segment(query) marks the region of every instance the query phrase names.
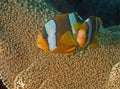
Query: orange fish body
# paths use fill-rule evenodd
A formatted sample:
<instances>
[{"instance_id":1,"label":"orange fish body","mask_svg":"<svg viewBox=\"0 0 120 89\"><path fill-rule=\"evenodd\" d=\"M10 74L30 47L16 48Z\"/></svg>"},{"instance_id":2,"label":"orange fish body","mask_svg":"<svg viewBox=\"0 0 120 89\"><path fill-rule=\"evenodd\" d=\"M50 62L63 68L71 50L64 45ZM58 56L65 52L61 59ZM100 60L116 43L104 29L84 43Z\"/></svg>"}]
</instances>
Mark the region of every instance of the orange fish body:
<instances>
[{"instance_id":1,"label":"orange fish body","mask_svg":"<svg viewBox=\"0 0 120 89\"><path fill-rule=\"evenodd\" d=\"M77 14L78 13L72 13L68 14L62 14L54 17L53 20L48 21L45 25L43 30L41 30L37 40L37 46L43 50L47 52L61 53L65 53L68 54L68 55L73 53L75 48L77 44L76 39L75 41L76 37L75 39L77 33L76 30L75 28L74 30L74 23L82 23L82 21Z\"/></svg>"}]
</instances>

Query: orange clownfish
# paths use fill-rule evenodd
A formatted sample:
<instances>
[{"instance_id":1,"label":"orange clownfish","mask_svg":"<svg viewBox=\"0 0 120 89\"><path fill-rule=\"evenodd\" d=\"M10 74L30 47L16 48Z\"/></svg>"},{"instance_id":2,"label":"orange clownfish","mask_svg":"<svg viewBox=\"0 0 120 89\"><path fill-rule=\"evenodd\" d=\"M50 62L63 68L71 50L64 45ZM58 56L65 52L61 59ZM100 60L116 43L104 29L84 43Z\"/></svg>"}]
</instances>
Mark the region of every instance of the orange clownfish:
<instances>
[{"instance_id":1,"label":"orange clownfish","mask_svg":"<svg viewBox=\"0 0 120 89\"><path fill-rule=\"evenodd\" d=\"M90 47L95 48L98 46L98 41L97 43L96 36L98 35L100 28L100 27L102 24L102 22L100 18L99 17L91 16L91 17L84 21L84 23L80 26L79 26L76 39L79 46L83 48L89 45ZM76 26L77 28L77 25Z\"/></svg>"},{"instance_id":2,"label":"orange clownfish","mask_svg":"<svg viewBox=\"0 0 120 89\"><path fill-rule=\"evenodd\" d=\"M76 13L70 13L68 14L63 14L55 16L53 19L48 21L44 26L44 27L42 31L41 29L37 40L37 46L43 50L47 52L52 52L56 53L57 52L61 53L65 53L69 55L69 54L73 53L74 50L77 44L76 40L74 39L76 39L76 35L77 33L75 27L74 29L74 24L77 23L79 23L79 25L83 23L83 19Z\"/></svg>"}]
</instances>

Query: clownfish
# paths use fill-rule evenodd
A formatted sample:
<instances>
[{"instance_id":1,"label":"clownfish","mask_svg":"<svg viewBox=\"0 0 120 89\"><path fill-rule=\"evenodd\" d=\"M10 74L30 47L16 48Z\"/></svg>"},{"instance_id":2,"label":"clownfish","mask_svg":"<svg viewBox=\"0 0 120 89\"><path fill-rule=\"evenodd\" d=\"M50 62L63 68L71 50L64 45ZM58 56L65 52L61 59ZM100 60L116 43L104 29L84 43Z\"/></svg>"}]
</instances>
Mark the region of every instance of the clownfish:
<instances>
[{"instance_id":1,"label":"clownfish","mask_svg":"<svg viewBox=\"0 0 120 89\"><path fill-rule=\"evenodd\" d=\"M52 52L57 53L57 52L61 53L72 54L74 50L76 47L77 43L75 39L76 39L76 36L77 32L75 28L74 29L74 24L77 23L79 23L79 25L83 23L83 19L76 13L70 13L68 14L61 14L56 16L51 20L50 20L45 24L43 29L41 30L40 31L39 36L38 34L37 45L38 47L47 52ZM78 25L77 27L79 27Z\"/></svg>"},{"instance_id":2,"label":"clownfish","mask_svg":"<svg viewBox=\"0 0 120 89\"><path fill-rule=\"evenodd\" d=\"M99 17L91 16L91 17L84 21L82 25L80 27L79 24L78 24L75 26L80 28L75 28L78 29L79 29L77 33L77 35L76 39L79 46L83 48L88 46L92 48L95 48L99 45L97 39L96 41L96 37L100 32L100 27L103 23Z\"/></svg>"}]
</instances>

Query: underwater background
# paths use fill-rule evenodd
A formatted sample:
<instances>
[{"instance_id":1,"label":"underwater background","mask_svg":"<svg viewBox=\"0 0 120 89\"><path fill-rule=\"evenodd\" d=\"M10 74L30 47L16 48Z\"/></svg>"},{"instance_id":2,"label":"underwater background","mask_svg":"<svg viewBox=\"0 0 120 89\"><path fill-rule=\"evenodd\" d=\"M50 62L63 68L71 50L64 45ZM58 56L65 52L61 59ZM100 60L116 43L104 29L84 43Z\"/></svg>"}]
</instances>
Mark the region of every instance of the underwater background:
<instances>
[{"instance_id":1,"label":"underwater background","mask_svg":"<svg viewBox=\"0 0 120 89\"><path fill-rule=\"evenodd\" d=\"M80 16L84 18L85 19L92 15L97 16L102 18L105 28L106 27L113 25L119 25L120 23L120 0L45 0L58 10L64 13L69 12L78 12Z\"/></svg>"},{"instance_id":2,"label":"underwater background","mask_svg":"<svg viewBox=\"0 0 120 89\"><path fill-rule=\"evenodd\" d=\"M47 3L51 5L51 6L55 8L59 11L63 13L76 12L78 12L81 17L83 17L83 19L85 19L92 15L98 16L102 18L104 26L107 27L114 25L119 25L120 23L120 0L98 0L100 1L96 0L46 0ZM34 2L37 2L37 0L18 0L22 2L20 3L28 2L28 4L33 5L33 9L34 7ZM0 80L0 89L7 89L2 83Z\"/></svg>"}]
</instances>

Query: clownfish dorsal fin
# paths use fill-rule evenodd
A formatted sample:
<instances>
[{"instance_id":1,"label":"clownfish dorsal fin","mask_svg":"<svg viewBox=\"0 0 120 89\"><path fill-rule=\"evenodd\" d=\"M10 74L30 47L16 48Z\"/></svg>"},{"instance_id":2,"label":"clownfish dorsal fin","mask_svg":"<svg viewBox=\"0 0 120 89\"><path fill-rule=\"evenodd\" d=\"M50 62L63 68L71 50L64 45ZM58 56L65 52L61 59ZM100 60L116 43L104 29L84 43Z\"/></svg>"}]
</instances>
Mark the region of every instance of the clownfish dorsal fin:
<instances>
[{"instance_id":1,"label":"clownfish dorsal fin","mask_svg":"<svg viewBox=\"0 0 120 89\"><path fill-rule=\"evenodd\" d=\"M72 12L76 15L78 15L78 12Z\"/></svg>"},{"instance_id":2,"label":"clownfish dorsal fin","mask_svg":"<svg viewBox=\"0 0 120 89\"><path fill-rule=\"evenodd\" d=\"M97 17L99 24L102 25L103 23L101 19L99 18L101 17Z\"/></svg>"}]
</instances>

